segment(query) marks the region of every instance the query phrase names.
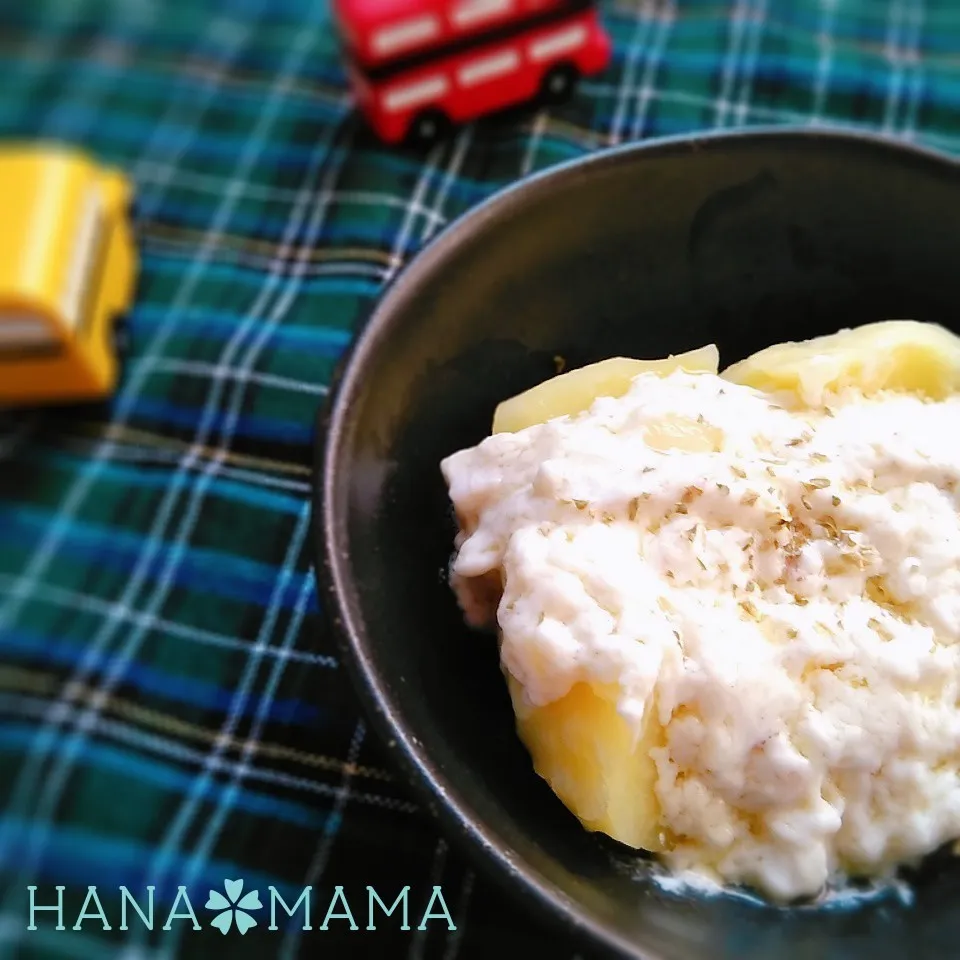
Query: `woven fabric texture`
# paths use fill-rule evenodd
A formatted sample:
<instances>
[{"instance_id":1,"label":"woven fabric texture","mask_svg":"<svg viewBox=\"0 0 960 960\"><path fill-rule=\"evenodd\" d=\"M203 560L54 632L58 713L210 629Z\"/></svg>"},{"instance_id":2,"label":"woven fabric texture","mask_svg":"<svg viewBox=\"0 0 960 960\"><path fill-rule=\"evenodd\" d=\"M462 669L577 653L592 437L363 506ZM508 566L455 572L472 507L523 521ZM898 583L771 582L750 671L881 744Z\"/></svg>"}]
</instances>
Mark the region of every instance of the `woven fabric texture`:
<instances>
[{"instance_id":1,"label":"woven fabric texture","mask_svg":"<svg viewBox=\"0 0 960 960\"><path fill-rule=\"evenodd\" d=\"M132 348L121 388L108 410L0 416L0 958L347 957L486 960L505 946L572 960L574 949L471 868L401 782L367 727L327 629L314 591L309 523L310 458L315 416L333 367L388 281L440 228L503 185L561 161L625 141L753 124L841 124L874 130L948 151L960 148L960 6L950 0L623 0L601 4L615 53L607 73L583 83L569 105L475 123L421 157L380 147L354 113L325 0L9 0L0 6L0 136L69 140L126 169L137 184L135 224L143 271L131 320ZM258 890L257 925L242 934L209 925L226 879L234 901ZM367 884L389 903L409 885L410 930L392 918L367 931ZM270 886L292 906L306 884L314 888L312 931L280 914L270 930ZM143 903L147 885L157 888L152 932L131 911L122 931L120 885ZM29 885L39 905L56 904L56 883L64 886L64 930L49 911L29 930ZM434 884L456 922L418 925ZM338 884L343 886L359 930L342 917L319 929ZM111 930L95 917L73 929L90 885L96 885ZM203 929L183 917L162 928L182 886Z\"/></svg>"}]
</instances>

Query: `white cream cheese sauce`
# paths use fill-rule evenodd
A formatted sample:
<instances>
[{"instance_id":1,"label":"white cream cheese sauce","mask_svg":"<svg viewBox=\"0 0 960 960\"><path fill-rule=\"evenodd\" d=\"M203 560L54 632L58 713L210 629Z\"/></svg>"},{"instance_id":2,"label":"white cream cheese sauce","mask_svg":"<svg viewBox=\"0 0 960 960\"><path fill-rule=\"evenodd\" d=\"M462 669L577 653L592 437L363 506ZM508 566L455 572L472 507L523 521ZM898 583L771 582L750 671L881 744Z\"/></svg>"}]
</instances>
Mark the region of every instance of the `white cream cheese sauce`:
<instances>
[{"instance_id":1,"label":"white cream cheese sauce","mask_svg":"<svg viewBox=\"0 0 960 960\"><path fill-rule=\"evenodd\" d=\"M624 398L599 398L587 413L496 436L446 458L442 468L461 527L451 577L469 621L499 628L503 665L520 681L532 706L553 702L579 681L620 684L620 713L638 727L655 696L666 744L655 751L662 824L681 841L664 859L671 867L725 882L748 882L780 898L815 894L838 869L878 874L960 835L960 397L933 403L908 395L839 395L817 409L789 409L787 402L708 374L641 375ZM688 449L667 449L675 435Z\"/></svg>"}]
</instances>

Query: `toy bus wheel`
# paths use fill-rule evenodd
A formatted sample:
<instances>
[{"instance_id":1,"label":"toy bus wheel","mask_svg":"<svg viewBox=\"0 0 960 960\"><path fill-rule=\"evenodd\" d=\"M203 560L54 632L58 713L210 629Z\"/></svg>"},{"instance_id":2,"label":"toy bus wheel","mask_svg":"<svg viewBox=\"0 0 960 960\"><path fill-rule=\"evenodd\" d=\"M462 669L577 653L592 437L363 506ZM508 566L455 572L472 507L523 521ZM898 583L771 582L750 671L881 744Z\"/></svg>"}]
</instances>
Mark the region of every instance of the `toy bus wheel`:
<instances>
[{"instance_id":1,"label":"toy bus wheel","mask_svg":"<svg viewBox=\"0 0 960 960\"><path fill-rule=\"evenodd\" d=\"M545 103L553 105L565 103L570 99L576 87L580 74L572 64L559 64L547 72L543 79L541 86L541 98Z\"/></svg>"},{"instance_id":2,"label":"toy bus wheel","mask_svg":"<svg viewBox=\"0 0 960 960\"><path fill-rule=\"evenodd\" d=\"M439 110L427 110L415 117L410 127L408 139L413 145L424 147L432 145L445 138L450 133L452 125L447 116Z\"/></svg>"}]
</instances>

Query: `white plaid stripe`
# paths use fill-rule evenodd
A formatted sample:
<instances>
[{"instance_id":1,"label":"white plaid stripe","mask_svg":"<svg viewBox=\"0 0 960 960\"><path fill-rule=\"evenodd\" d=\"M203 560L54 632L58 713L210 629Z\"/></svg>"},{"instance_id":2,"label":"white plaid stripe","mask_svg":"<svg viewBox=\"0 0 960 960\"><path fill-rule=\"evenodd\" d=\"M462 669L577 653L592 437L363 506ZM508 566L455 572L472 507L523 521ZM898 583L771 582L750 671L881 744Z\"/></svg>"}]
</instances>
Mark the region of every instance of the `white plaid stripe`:
<instances>
[{"instance_id":1,"label":"white plaid stripe","mask_svg":"<svg viewBox=\"0 0 960 960\"><path fill-rule=\"evenodd\" d=\"M442 880L446 864L448 849L448 845L444 837L440 836L437 841L426 887L429 891L434 886L442 886ZM423 960L424 952L428 933L427 929L420 929L419 923L410 940L410 948L407 955L407 960Z\"/></svg>"},{"instance_id":2,"label":"white plaid stripe","mask_svg":"<svg viewBox=\"0 0 960 960\"><path fill-rule=\"evenodd\" d=\"M254 362L257 348L263 344L286 310L290 298L283 296L268 318L262 317L268 298L278 289L279 279L286 258L281 256L243 322L224 349L205 404L194 444L206 443L212 430L212 418L228 379L222 372L231 371L242 382L242 371ZM244 672L222 730L224 738L232 736L252 692L264 649L270 644L274 622L279 611L278 603L300 552L309 527L309 511L306 507L294 534L294 540L283 563L275 585L273 601L267 611L255 644L249 653ZM147 604L148 610L154 611L161 606L173 582L172 575L182 557L206 494L213 480L214 471L208 465L193 487L167 566ZM163 882L172 857L197 813L208 779L206 774L198 780L189 795L185 797L169 831L158 847L151 873L159 887ZM299 199L291 211L284 248L300 234L315 198L315 181L327 152L327 143L320 142L315 159L303 183ZM329 184L313 207L314 213L307 230L311 236L318 230L332 193ZM229 424L224 428L223 451L229 443L230 433L239 411L236 391ZM242 348L243 340L259 328L260 332L246 356L238 362L236 355ZM123 654L125 665L133 661L137 649L129 643ZM226 740L222 739L209 758L212 765L216 762ZM287 291L295 291L299 280L294 271Z\"/></svg>"},{"instance_id":3,"label":"white plaid stripe","mask_svg":"<svg viewBox=\"0 0 960 960\"><path fill-rule=\"evenodd\" d=\"M402 252L415 230L419 215L418 210L423 209L436 164L443 147L439 145L432 149L414 188L406 215L398 231L390 261L390 277L402 267ZM304 885L315 885L322 878L336 834L325 832L304 880ZM300 929L291 929L285 938L280 953L280 958L295 957L299 947ZM357 724L347 757L349 763L355 763L365 735L365 725L361 719ZM340 816L350 796L349 777L345 772L333 816ZM455 146L452 152L448 174L452 177L462 161L462 154L458 154ZM441 188L437 200L429 208L438 209L444 195ZM468 135L466 131L461 131L457 138L459 143Z\"/></svg>"},{"instance_id":4,"label":"white plaid stripe","mask_svg":"<svg viewBox=\"0 0 960 960\"><path fill-rule=\"evenodd\" d=\"M132 92L159 100L165 99L167 86L179 75L189 82L203 82L216 72L207 62L189 58L183 59L172 69L169 60L152 61L141 57L137 62L137 71L123 75L123 81ZM314 84L293 82L289 87L285 107L301 110L305 116L314 115L318 102L326 104L336 103L340 94L340 86L320 87ZM234 74L229 77L229 94L234 101L246 101L245 108L253 117L262 98L264 84L269 82L269 78ZM49 49L38 44L35 48L41 65L49 55ZM115 40L112 45L104 44L101 49L109 61L112 50L117 46ZM84 69L96 71L99 65L92 61L84 61ZM229 39L230 30L223 33ZM264 24L257 24L258 31ZM258 33L258 44L261 38Z\"/></svg>"},{"instance_id":5,"label":"white plaid stripe","mask_svg":"<svg viewBox=\"0 0 960 960\"><path fill-rule=\"evenodd\" d=\"M538 148L545 131L548 118L548 111L540 110L533 121L528 140L521 163L519 172L520 176L526 176L531 173L535 166Z\"/></svg>"},{"instance_id":6,"label":"white plaid stripe","mask_svg":"<svg viewBox=\"0 0 960 960\"><path fill-rule=\"evenodd\" d=\"M95 482L99 473L99 462L111 459L112 443L99 444L91 460L93 464L82 474L71 488L59 510L47 536L40 544L28 563L24 575L19 581L21 587L0 606L0 631L16 619L21 605L29 595L33 584L40 583L45 569L55 554L73 519ZM125 423L142 385L141 379L134 375L122 386L120 407L113 423ZM196 131L202 118L204 107L194 117L194 127L183 125L179 127L185 136ZM241 51L240 43L224 52L224 58L228 63ZM210 90L196 100L206 106L211 101L214 91ZM159 336L147 346L148 351L162 347ZM145 156L151 146L149 141L143 148L141 156ZM161 203L163 192L158 190L156 203ZM185 140L176 149L182 149L187 145ZM215 75L221 78L226 67ZM140 158L133 160L134 171Z\"/></svg>"},{"instance_id":7,"label":"white plaid stripe","mask_svg":"<svg viewBox=\"0 0 960 960\"><path fill-rule=\"evenodd\" d=\"M387 284L397 275L404 263L404 251L414 234L420 209L430 209L425 206L425 199L429 190L432 175L436 170L436 163L444 147L438 144L432 148L419 176L408 207L390 253L384 279Z\"/></svg>"},{"instance_id":8,"label":"white plaid stripe","mask_svg":"<svg viewBox=\"0 0 960 960\"><path fill-rule=\"evenodd\" d=\"M362 718L357 721L346 756L347 765L345 766L341 781L336 793L336 799L330 816L338 823L350 799L355 799L356 795L351 789L352 770L358 761L361 749L366 736L366 725ZM306 872L304 886L315 886L324 874L339 828L332 830L325 830L319 842L318 848ZM278 952L278 960L293 960L298 954L302 928L293 924L289 929Z\"/></svg>"},{"instance_id":9,"label":"white plaid stripe","mask_svg":"<svg viewBox=\"0 0 960 960\"><path fill-rule=\"evenodd\" d=\"M287 467L292 467L299 475L306 475L310 469L299 463L288 464L265 460L262 466L252 466L238 467L223 463L216 464L216 475L223 478L243 480L256 487L269 488L305 495L310 494L311 486L307 480L297 480L282 475ZM175 466L182 461L182 452L175 446L154 446L147 443L139 443L132 439L126 441L118 440L111 459L111 463L144 464ZM57 435L57 444L65 450L86 456L96 448L97 439L83 435L65 433ZM16 588L18 593L34 589L26 584L22 584ZM12 435L10 441L15 446L23 441L18 435ZM0 441L0 460L3 455L4 444Z\"/></svg>"},{"instance_id":10,"label":"white plaid stripe","mask_svg":"<svg viewBox=\"0 0 960 960\"><path fill-rule=\"evenodd\" d=\"M211 755L211 762L218 758L228 737L232 736L249 700L265 649L269 646L281 598L303 547L309 528L310 505L306 505L301 515L275 585L274 596L246 664L222 731L223 736ZM248 313L248 319L225 349L219 370L233 370L239 385L245 381L242 371L249 370L272 331L283 317L298 286L299 279L295 267L289 283L267 319L261 319L267 296L262 296ZM158 846L158 854L150 872L159 887L165 881L171 860L200 807L209 779L205 772L183 802L166 836ZM298 234L309 207L313 202L313 214L305 230L310 239L318 233L333 193L333 182L324 184L319 200L315 198L314 179L320 168L319 163L305 178L299 202L294 206L290 221L290 238ZM213 479L214 471L207 466L196 484L176 542L179 548L185 547L206 493ZM235 389L223 440L226 447L239 414L242 394L239 388ZM258 330L257 336L244 357L238 363L233 356L240 349L245 334ZM158 588L149 605L152 610L160 603L165 592ZM214 397L219 391L211 390L205 412L214 410ZM221 808L215 815L215 821L220 822L230 810ZM326 156L326 144L321 144L318 159ZM269 292L276 285L268 282L262 290ZM217 376L215 384L225 383L225 378ZM309 239L301 248L307 250Z\"/></svg>"},{"instance_id":11,"label":"white plaid stripe","mask_svg":"<svg viewBox=\"0 0 960 960\"><path fill-rule=\"evenodd\" d=\"M15 787L9 809L13 811L32 806L40 817L48 817L55 807L66 778L78 759L87 729L95 720L103 701L120 677L113 669L101 687L101 697L83 713L61 761L45 785L40 803L34 804L45 751L32 751ZM299 71L306 56L311 33L305 29L291 49L276 78L254 131L237 162L237 181L247 180L282 105L285 87ZM98 451L89 467L73 486L47 537L32 559L28 568L27 581L39 578L110 454L113 444L108 440ZM158 518L119 603L122 608L129 607L154 559L162 533L183 485L183 474L178 474L158 512ZM187 302L201 279L209 245L209 239L200 245L192 271L188 272L171 306L171 321L160 328L146 350L148 356L160 356L176 325L178 312ZM126 424L147 375L142 366L121 388L113 423ZM118 622L112 616L91 643L89 653L71 682L85 679L96 662L101 659ZM207 233L207 239L226 228L239 197L228 188ZM38 744L47 739L51 729L61 726L64 703L51 705L50 715L38 735ZM35 871L40 850L35 847L25 866L27 877ZM49 829L42 834L45 843Z\"/></svg>"},{"instance_id":12,"label":"white plaid stripe","mask_svg":"<svg viewBox=\"0 0 960 960\"><path fill-rule=\"evenodd\" d=\"M243 673L221 733L202 775L182 802L169 830L159 845L150 873L159 888L166 880L174 857L196 816L209 784L211 773L238 724L253 690L265 649L269 648L281 598L300 554L309 529L310 510L308 504L302 513L274 588L274 594L256 641L248 656ZM228 371L237 380L222 439L224 451L229 444L242 401L242 385L250 380L249 372L270 335L285 314L301 282L295 264L287 288L280 293L278 278L286 257L280 256L246 318L222 352L220 364L213 371L214 386L208 394L198 436L210 433L209 420L219 403L220 387L228 380L221 373ZM334 192L333 173L323 185L319 199L315 198L315 182L327 153L327 143L321 142L291 212L282 250L286 250L300 234L306 221L306 238L299 248L305 252L315 240ZM175 541L177 547L167 568L172 572L180 558L178 554L186 545L206 494L214 479L217 457L203 470L190 498L185 517ZM149 603L150 610L158 609L166 594L162 579ZM233 804L225 799L210 822L221 825ZM220 829L209 828L199 849L206 850L214 843ZM275 289L280 297L267 318L262 317L268 301ZM236 360L245 338L255 333L254 341L242 359ZM238 779L234 779L232 792L225 795L235 798ZM312 204L314 213L308 218L307 212ZM257 736L265 716L257 727ZM292 640L283 647L292 647Z\"/></svg>"},{"instance_id":13,"label":"white plaid stripe","mask_svg":"<svg viewBox=\"0 0 960 960\"><path fill-rule=\"evenodd\" d=\"M898 128L899 110L903 87L904 55L902 47L906 15L906 6L913 0L894 0L890 3L885 48L885 55L891 65L891 69L887 83L887 96L882 127L882 133L893 134Z\"/></svg>"},{"instance_id":14,"label":"white plaid stripe","mask_svg":"<svg viewBox=\"0 0 960 960\"><path fill-rule=\"evenodd\" d=\"M637 67L642 55L650 30L652 8L650 0L644 0L636 6L636 25L622 73L616 96L616 105L611 124L608 138L610 143L615 145L621 142L623 130L627 124L631 95L634 89L634 81Z\"/></svg>"},{"instance_id":15,"label":"white plaid stripe","mask_svg":"<svg viewBox=\"0 0 960 960\"><path fill-rule=\"evenodd\" d=\"M465 159L472 131L468 128L458 135L442 185L430 209L441 213L453 181L459 172ZM398 269L400 261L400 252L407 242L407 238L414 228L418 206L422 206L429 180L426 168L414 191L407 217L398 234L396 246L391 261ZM307 872L306 884L316 884L323 875L335 836L328 833L323 839L316 855ZM365 726L361 720L357 726L348 754L348 762L356 762L365 734ZM292 929L285 940L281 958L295 957L301 931ZM345 775L342 796L338 800L337 815L341 814L350 795L349 780ZM421 237L422 242L428 241L436 228L434 222L429 220L425 223Z\"/></svg>"},{"instance_id":16,"label":"white plaid stripe","mask_svg":"<svg viewBox=\"0 0 960 960\"><path fill-rule=\"evenodd\" d=\"M99 472L98 461L110 459L111 443L99 445L92 459L93 466L78 479L60 508L48 535L41 543L28 563L22 583L28 593L30 583L40 581L47 566L57 550L74 516L93 486ZM203 95L194 97L192 103L202 105L193 113L193 126L181 123L176 127L184 137L171 148L174 156L187 146L189 136L195 134L216 89L212 86L203 90ZM125 422L142 386L141 377L133 376L122 387L120 408L114 422ZM19 591L0 606L0 631L14 621L27 594ZM238 39L236 45L224 51L224 65L214 76L222 78L229 63L241 52L242 44ZM143 213L152 215L162 201L165 192L161 189L156 191L154 205L145 204ZM152 138L143 145L139 158L134 159L132 167L135 180L137 167L142 158L148 156L153 142ZM170 121L174 112L172 106L160 121L155 137ZM147 352L162 345L159 336L148 345Z\"/></svg>"},{"instance_id":17,"label":"white plaid stripe","mask_svg":"<svg viewBox=\"0 0 960 960\"><path fill-rule=\"evenodd\" d=\"M176 882L190 887L201 872L235 804L238 791L247 778L255 750L268 719L269 709L274 701L288 659L281 656L275 658L254 719L227 789L207 822L201 837L196 841L187 873L176 877ZM210 756L217 759L222 757L228 738L233 736L251 691L264 651L272 646L271 639L280 607L279 602L289 582L289 575L303 551L310 524L310 509L308 504L301 514L274 591L274 596L248 660L246 669L233 702L233 709ZM151 869L151 882L160 886L169 875L170 867L169 857L177 852L206 794L212 776L206 763L203 772L195 781L188 798L183 802L174 821L158 847L157 856ZM305 580L280 646L282 653L292 651L298 637L312 585ZM178 927L175 933L164 945L168 956L175 957L179 949L182 927Z\"/></svg>"},{"instance_id":18,"label":"white plaid stripe","mask_svg":"<svg viewBox=\"0 0 960 960\"><path fill-rule=\"evenodd\" d=\"M228 178L183 168L174 163L161 163L154 159L139 164L138 169L138 182L152 184L168 184L173 188L207 196L218 197L222 195ZM409 200L388 193L337 189L337 203L369 207L378 209L387 208L405 211L409 205ZM286 205L295 200L299 192L299 188L252 182L242 185L242 199L268 204ZM447 220L434 210L425 207L416 211L421 216L442 226Z\"/></svg>"},{"instance_id":19,"label":"white plaid stripe","mask_svg":"<svg viewBox=\"0 0 960 960\"><path fill-rule=\"evenodd\" d=\"M746 23L751 7L751 0L738 0L730 19L730 38L727 53L722 67L720 91L716 99L710 101L714 111L714 126L718 128L725 127L730 113L733 108L733 100L739 70L742 46Z\"/></svg>"},{"instance_id":20,"label":"white plaid stripe","mask_svg":"<svg viewBox=\"0 0 960 960\"><path fill-rule=\"evenodd\" d=\"M423 218L424 222L420 238L421 245L429 241L437 230L440 223L444 222L442 214L453 184L461 170L472 140L473 127L468 126L457 136L452 151L449 165L433 204L427 208L429 215Z\"/></svg>"},{"instance_id":21,"label":"white plaid stripe","mask_svg":"<svg viewBox=\"0 0 960 960\"><path fill-rule=\"evenodd\" d=\"M91 614L99 617L118 616L127 625L143 630L157 630L170 637L194 644L238 652L248 652L251 646L250 642L178 622L164 619L128 608L118 609L115 604L91 595L51 585L39 584L32 588L34 600L65 609ZM333 657L294 649L284 650L270 646L263 652L266 656L325 668L336 669L339 662ZM19 578L7 575L0 575L0 592L18 589Z\"/></svg>"},{"instance_id":22,"label":"white plaid stripe","mask_svg":"<svg viewBox=\"0 0 960 960\"><path fill-rule=\"evenodd\" d=\"M209 752L197 749L179 740L146 731L130 723L101 716L93 729L97 735L130 749L138 754L155 757L187 765L198 771L206 770L229 777L237 773L239 761L227 756L212 760ZM333 786L314 777L298 776L261 764L250 766L245 775L249 784L278 787L335 800L341 796L342 786ZM32 695L0 692L0 709L16 713L25 720L41 719L48 705L47 701ZM415 814L419 808L414 803L366 790L350 792L350 799L360 804L404 814ZM22 904L16 911L4 911L3 915L25 916L26 905ZM68 702L67 709L73 719L77 719L81 709ZM349 757L344 766L345 772L349 770ZM57 742L54 738L52 749L56 750ZM31 824L37 823L31 816Z\"/></svg>"},{"instance_id":23,"label":"white plaid stripe","mask_svg":"<svg viewBox=\"0 0 960 960\"><path fill-rule=\"evenodd\" d=\"M72 486L58 511L47 535L33 553L22 577L18 578L14 589L8 593L0 610L0 631L15 621L23 604L40 584L45 570L59 548L60 543L69 530L73 518L94 485L102 465L111 458L112 444L107 442L98 445L91 460L91 464ZM44 728L37 732L37 748L31 751L12 792L9 809L13 811L30 807L39 788L38 781L47 752L39 748L51 730L61 725L61 709L59 704L52 704L45 719ZM122 388L120 410L115 422L125 422L141 385L135 375ZM91 664L92 652L80 667L79 678L85 678ZM229 52L232 57L236 55L240 47ZM121 600L119 606L121 610L127 609ZM198 113L196 123L202 117ZM156 341L149 346L157 347ZM124 396L128 400L124 407Z\"/></svg>"},{"instance_id":24,"label":"white plaid stripe","mask_svg":"<svg viewBox=\"0 0 960 960\"><path fill-rule=\"evenodd\" d=\"M232 396L227 411L227 422L222 431L222 447L229 448L241 411L246 385L253 381L255 364L302 287L303 269L310 251L318 241L327 213L336 196L336 183L342 172L340 162L331 164L317 196L312 187L314 172L312 167L304 183L302 198L295 205L295 210L308 209L312 203L312 212L307 221L304 238L301 242L285 288L276 285L278 299L266 317L260 316L269 292L250 310L248 317L224 352L216 375L219 381L234 381ZM253 338L244 355L235 363L232 356L234 343L239 351L247 334ZM348 114L349 102L343 101L344 116ZM344 149L340 154L341 159L348 156ZM330 141L336 139L336 127ZM269 291L269 283L262 288Z\"/></svg>"},{"instance_id":25,"label":"white plaid stripe","mask_svg":"<svg viewBox=\"0 0 960 960\"><path fill-rule=\"evenodd\" d=\"M254 371L246 371L234 368L225 371L227 379L239 380L262 387L270 388L320 397L326 396L328 390L325 384L305 381ZM205 379L223 375L222 368L205 362L171 359L165 359L151 363L152 372L194 377Z\"/></svg>"},{"instance_id":26,"label":"white plaid stripe","mask_svg":"<svg viewBox=\"0 0 960 960\"><path fill-rule=\"evenodd\" d=\"M242 52L252 30L251 24L247 23L241 28L234 29L226 35L231 41L223 47L211 70L204 74L199 84L188 74L179 74L171 78L167 106L153 129L145 147L132 168L132 177L137 187L139 198L138 216L141 221L151 219L160 208L169 191L174 185L172 178L178 156L184 152L195 134L234 62ZM143 173L146 169L167 171L166 177L156 177L149 181L151 190L143 191L142 186L147 180Z\"/></svg>"},{"instance_id":27,"label":"white plaid stripe","mask_svg":"<svg viewBox=\"0 0 960 960\"><path fill-rule=\"evenodd\" d=\"M821 13L817 39L820 53L814 87L812 108L809 121L812 126L823 122L829 93L831 73L835 48L833 36L833 27L839 0L821 0Z\"/></svg>"},{"instance_id":28,"label":"white plaid stripe","mask_svg":"<svg viewBox=\"0 0 960 960\"><path fill-rule=\"evenodd\" d=\"M308 482L289 479L250 469L236 468L220 464L217 468L216 473L218 477L241 481L256 487L287 492L303 496L309 495L312 487ZM180 455L174 450L167 450L131 445L115 451L112 461L116 463L125 463L137 465L159 465L172 466L180 462ZM67 445L84 450L89 449L89 445L84 446L73 439L67 441Z\"/></svg>"},{"instance_id":29,"label":"white plaid stripe","mask_svg":"<svg viewBox=\"0 0 960 960\"><path fill-rule=\"evenodd\" d=\"M919 109L922 97L924 81L924 72L921 47L926 11L925 0L912 0L907 10L907 50L906 59L909 66L909 78L906 82L906 104L901 135L910 141L916 138Z\"/></svg>"},{"instance_id":30,"label":"white plaid stripe","mask_svg":"<svg viewBox=\"0 0 960 960\"><path fill-rule=\"evenodd\" d=\"M753 80L756 72L766 16L767 0L755 0L749 21L750 30L744 46L744 53L741 59L740 76L740 88L734 115L736 125L745 125L749 112Z\"/></svg>"},{"instance_id":31,"label":"white plaid stripe","mask_svg":"<svg viewBox=\"0 0 960 960\"><path fill-rule=\"evenodd\" d=\"M636 96L636 107L635 116L631 131L631 140L640 138L646 120L648 109L655 93L658 74L677 14L676 0L667 0L662 7L658 6L655 13L656 29L646 56L646 62Z\"/></svg>"},{"instance_id":32,"label":"white plaid stripe","mask_svg":"<svg viewBox=\"0 0 960 960\"><path fill-rule=\"evenodd\" d=\"M746 113L746 121L751 124L768 125L802 125L808 122L809 114L795 110L757 105L748 105ZM672 103L698 107L708 110L713 108L717 101L710 97L671 90L654 92L653 99L668 104ZM932 148L951 153L960 152L960 135L925 130L916 135L913 139ZM830 129L876 132L876 126L868 122L847 121L825 122L818 126ZM901 133L898 139L906 139ZM892 138L897 139L897 133Z\"/></svg>"},{"instance_id":33,"label":"white plaid stripe","mask_svg":"<svg viewBox=\"0 0 960 960\"><path fill-rule=\"evenodd\" d=\"M329 260L308 264L303 271L304 279L329 275L343 278L354 276L369 278L382 283L388 275L388 268L376 263L362 261L352 262L334 249ZM273 257L253 251L238 249L225 243L214 244L210 259L210 263L224 263L237 264L256 271L269 271L273 263ZM190 258L195 247L191 241L178 239L147 236L141 239L143 249L150 253Z\"/></svg>"}]
</instances>

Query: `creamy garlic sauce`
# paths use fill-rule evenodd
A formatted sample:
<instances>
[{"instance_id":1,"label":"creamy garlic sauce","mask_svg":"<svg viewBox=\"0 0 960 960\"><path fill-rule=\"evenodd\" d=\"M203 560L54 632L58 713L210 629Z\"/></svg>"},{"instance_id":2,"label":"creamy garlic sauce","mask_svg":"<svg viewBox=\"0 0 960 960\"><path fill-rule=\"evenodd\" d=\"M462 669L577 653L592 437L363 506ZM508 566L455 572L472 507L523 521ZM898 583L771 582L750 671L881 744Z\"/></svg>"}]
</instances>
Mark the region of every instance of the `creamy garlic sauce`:
<instances>
[{"instance_id":1,"label":"creamy garlic sauce","mask_svg":"<svg viewBox=\"0 0 960 960\"><path fill-rule=\"evenodd\" d=\"M461 527L450 577L470 622L499 628L503 664L523 686L530 705L552 703L579 681L620 684L619 711L638 729L654 701L666 740L654 753L662 824L681 841L662 859L677 871L691 871L719 882L752 884L779 898L816 894L838 870L874 873L921 856L960 834L960 397L934 403L903 394L833 396L819 409L790 409L788 402L707 374L641 375L623 399L599 398L587 413L496 436L447 458L441 465Z\"/></svg>"}]
</instances>

